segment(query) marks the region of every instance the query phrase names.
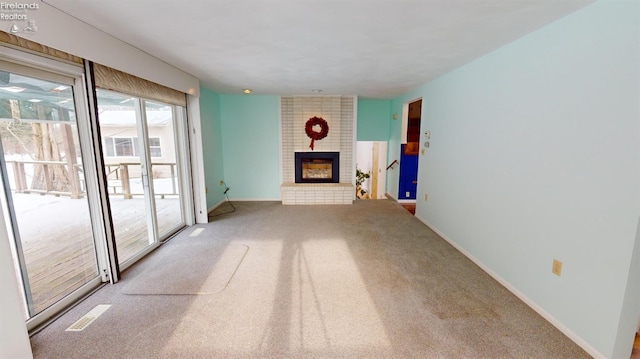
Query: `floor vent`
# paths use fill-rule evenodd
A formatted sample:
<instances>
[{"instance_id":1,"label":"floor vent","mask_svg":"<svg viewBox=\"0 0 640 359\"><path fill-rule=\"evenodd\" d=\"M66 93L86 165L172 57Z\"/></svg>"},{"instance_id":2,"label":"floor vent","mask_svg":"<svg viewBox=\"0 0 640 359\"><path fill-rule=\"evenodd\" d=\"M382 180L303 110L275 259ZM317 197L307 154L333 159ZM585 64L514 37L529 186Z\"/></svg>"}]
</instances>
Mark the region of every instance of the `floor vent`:
<instances>
[{"instance_id":1,"label":"floor vent","mask_svg":"<svg viewBox=\"0 0 640 359\"><path fill-rule=\"evenodd\" d=\"M66 329L66 331L82 331L111 307L111 305L98 305Z\"/></svg>"}]
</instances>

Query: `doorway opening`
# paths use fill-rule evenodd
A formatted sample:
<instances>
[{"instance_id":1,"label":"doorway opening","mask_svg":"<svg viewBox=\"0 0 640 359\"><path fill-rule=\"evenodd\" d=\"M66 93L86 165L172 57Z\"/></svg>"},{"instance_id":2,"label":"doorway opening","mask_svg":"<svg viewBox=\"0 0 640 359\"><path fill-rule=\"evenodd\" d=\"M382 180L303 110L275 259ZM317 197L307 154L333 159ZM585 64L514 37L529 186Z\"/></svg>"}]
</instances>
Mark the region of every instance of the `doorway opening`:
<instances>
[{"instance_id":1,"label":"doorway opening","mask_svg":"<svg viewBox=\"0 0 640 359\"><path fill-rule=\"evenodd\" d=\"M384 171L387 159L387 142L383 141L357 141L356 146L356 169L370 176L362 182L360 190L356 194L356 198L367 199L385 199L386 185L386 175Z\"/></svg>"},{"instance_id":2,"label":"doorway opening","mask_svg":"<svg viewBox=\"0 0 640 359\"><path fill-rule=\"evenodd\" d=\"M403 140L401 145L400 162L399 188L398 201L406 201L415 202L416 198L418 169L418 163L420 132L422 98L405 104L403 111Z\"/></svg>"}]
</instances>

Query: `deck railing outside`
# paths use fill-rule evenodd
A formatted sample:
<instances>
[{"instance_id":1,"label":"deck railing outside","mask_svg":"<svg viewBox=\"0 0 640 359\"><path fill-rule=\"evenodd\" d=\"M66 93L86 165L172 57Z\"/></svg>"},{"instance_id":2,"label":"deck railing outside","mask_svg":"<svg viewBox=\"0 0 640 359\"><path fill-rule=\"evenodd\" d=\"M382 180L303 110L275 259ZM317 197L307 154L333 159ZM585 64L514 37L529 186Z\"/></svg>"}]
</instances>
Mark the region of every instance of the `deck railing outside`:
<instances>
[{"instance_id":1,"label":"deck railing outside","mask_svg":"<svg viewBox=\"0 0 640 359\"><path fill-rule=\"evenodd\" d=\"M82 174L82 167L78 164L70 164L64 161L34 161L12 160L6 163L12 167L14 183L13 190L18 193L36 193L68 196L71 198L81 198L85 196L84 180ZM109 192L113 195L122 195L124 199L131 199L135 195L144 195L139 186L132 186L131 167L140 166L140 163L128 162L113 164L106 164L105 166L109 183ZM51 178L50 174L54 166L62 166L71 169L68 178L67 190L55 190L51 182ZM170 188L164 188L156 193L160 197L164 198L165 195L177 195L176 163L152 163L152 167L156 168L163 166L169 167L169 177L171 180L171 184ZM41 188L34 188L29 186L27 182L28 174L34 173L33 169L40 165L44 174ZM33 168L27 169L27 165Z\"/></svg>"}]
</instances>

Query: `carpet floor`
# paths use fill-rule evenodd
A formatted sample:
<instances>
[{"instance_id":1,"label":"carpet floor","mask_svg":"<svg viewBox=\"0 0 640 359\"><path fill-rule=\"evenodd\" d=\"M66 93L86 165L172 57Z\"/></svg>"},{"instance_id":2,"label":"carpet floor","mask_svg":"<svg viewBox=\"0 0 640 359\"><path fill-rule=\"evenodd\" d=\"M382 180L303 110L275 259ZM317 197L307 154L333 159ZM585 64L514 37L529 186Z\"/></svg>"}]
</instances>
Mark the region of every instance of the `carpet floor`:
<instances>
[{"instance_id":1,"label":"carpet floor","mask_svg":"<svg viewBox=\"0 0 640 359\"><path fill-rule=\"evenodd\" d=\"M211 223L190 227L123 274L123 279L115 285L106 285L31 338L34 358L454 358L589 358L588 354L399 205L388 200L356 201L354 205L284 206L277 202L235 202L236 211L212 219ZM64 330L100 303L112 306L83 331L71 332ZM219 210L224 212L229 204L223 204Z\"/></svg>"}]
</instances>

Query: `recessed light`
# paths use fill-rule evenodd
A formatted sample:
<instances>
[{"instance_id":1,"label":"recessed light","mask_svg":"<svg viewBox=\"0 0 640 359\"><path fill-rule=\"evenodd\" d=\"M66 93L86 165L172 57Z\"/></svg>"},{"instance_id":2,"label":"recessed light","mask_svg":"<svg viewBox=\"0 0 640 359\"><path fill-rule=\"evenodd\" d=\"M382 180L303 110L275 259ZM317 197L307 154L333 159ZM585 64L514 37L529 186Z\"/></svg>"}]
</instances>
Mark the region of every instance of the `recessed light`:
<instances>
[{"instance_id":1,"label":"recessed light","mask_svg":"<svg viewBox=\"0 0 640 359\"><path fill-rule=\"evenodd\" d=\"M37 103L43 101L40 99L29 99L28 101L33 103Z\"/></svg>"},{"instance_id":2,"label":"recessed light","mask_svg":"<svg viewBox=\"0 0 640 359\"><path fill-rule=\"evenodd\" d=\"M249 94L253 91L250 89L245 89L244 88L243 93L248 94Z\"/></svg>"},{"instance_id":3,"label":"recessed light","mask_svg":"<svg viewBox=\"0 0 640 359\"><path fill-rule=\"evenodd\" d=\"M323 91L320 89L313 89L312 92L315 93L320 93Z\"/></svg>"}]
</instances>

